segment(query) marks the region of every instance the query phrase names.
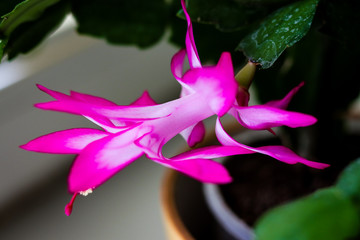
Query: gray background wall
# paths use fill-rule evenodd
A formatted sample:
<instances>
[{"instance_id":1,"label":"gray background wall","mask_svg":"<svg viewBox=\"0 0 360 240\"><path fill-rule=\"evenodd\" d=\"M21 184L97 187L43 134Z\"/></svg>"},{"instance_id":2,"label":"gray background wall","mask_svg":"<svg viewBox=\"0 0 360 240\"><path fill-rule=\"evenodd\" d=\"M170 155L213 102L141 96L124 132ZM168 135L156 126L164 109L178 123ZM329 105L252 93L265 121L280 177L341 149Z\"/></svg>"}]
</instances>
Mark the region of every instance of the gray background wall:
<instances>
[{"instance_id":1,"label":"gray background wall","mask_svg":"<svg viewBox=\"0 0 360 240\"><path fill-rule=\"evenodd\" d=\"M78 197L75 203L73 214L68 218L64 213L64 207L71 197L67 192L66 181L67 173L74 156L70 155L53 155L28 152L17 147L36 137L53 131L76 127L89 127L94 126L82 117L36 109L31 105L52 99L35 88L35 82L56 90L64 92L74 90L108 98L120 104L127 104L137 98L146 88L159 103L177 97L180 89L170 71L170 59L177 49L164 42L150 49L142 51L132 47L116 47L107 45L102 41L79 36L71 29L58 34L29 56L21 58L15 62L3 64L0 69L0 80L4 86L9 85L0 91L0 153L0 239L129 239L165 239L160 209L159 195L160 181L163 176L164 168L144 158L138 160L87 197ZM170 153L180 148L179 141L175 140L168 147ZM18 81L11 85L8 81Z\"/></svg>"}]
</instances>

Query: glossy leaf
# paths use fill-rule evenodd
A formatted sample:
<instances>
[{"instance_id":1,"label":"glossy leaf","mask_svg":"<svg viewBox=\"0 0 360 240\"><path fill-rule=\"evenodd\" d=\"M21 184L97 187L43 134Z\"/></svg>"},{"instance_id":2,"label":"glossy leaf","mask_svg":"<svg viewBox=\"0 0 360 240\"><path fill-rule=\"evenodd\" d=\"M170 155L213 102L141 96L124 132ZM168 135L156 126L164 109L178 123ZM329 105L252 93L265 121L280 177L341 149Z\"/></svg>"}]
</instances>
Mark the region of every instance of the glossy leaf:
<instances>
[{"instance_id":1,"label":"glossy leaf","mask_svg":"<svg viewBox=\"0 0 360 240\"><path fill-rule=\"evenodd\" d=\"M143 1L141 0L124 1L114 0L72 0L72 11L78 23L78 33L104 38L109 42L116 44L132 44L141 47L147 47L157 42L163 35L167 21L168 11L164 0Z\"/></svg>"},{"instance_id":2,"label":"glossy leaf","mask_svg":"<svg viewBox=\"0 0 360 240\"><path fill-rule=\"evenodd\" d=\"M55 4L61 0L46 0L48 1L40 0L27 0L17 5L13 11L3 16L3 19L0 25L0 34L3 36L9 37L14 30L22 24L28 22L33 21L39 18L47 8Z\"/></svg>"},{"instance_id":3,"label":"glossy leaf","mask_svg":"<svg viewBox=\"0 0 360 240\"><path fill-rule=\"evenodd\" d=\"M316 239L341 240L356 236L360 228L360 222L359 215L356 214L356 209L349 199L343 193L340 189L334 188L328 188L316 192L309 196L271 210L262 217L255 227L255 231L258 240L285 240Z\"/></svg>"},{"instance_id":4,"label":"glossy leaf","mask_svg":"<svg viewBox=\"0 0 360 240\"><path fill-rule=\"evenodd\" d=\"M241 41L237 49L243 51L246 56L252 61L260 64L264 68L269 68L276 60L286 48L291 46L301 39L308 31L311 25L318 1L319 0L305 0L303 1L296 2L280 9L266 18L258 28Z\"/></svg>"}]
</instances>

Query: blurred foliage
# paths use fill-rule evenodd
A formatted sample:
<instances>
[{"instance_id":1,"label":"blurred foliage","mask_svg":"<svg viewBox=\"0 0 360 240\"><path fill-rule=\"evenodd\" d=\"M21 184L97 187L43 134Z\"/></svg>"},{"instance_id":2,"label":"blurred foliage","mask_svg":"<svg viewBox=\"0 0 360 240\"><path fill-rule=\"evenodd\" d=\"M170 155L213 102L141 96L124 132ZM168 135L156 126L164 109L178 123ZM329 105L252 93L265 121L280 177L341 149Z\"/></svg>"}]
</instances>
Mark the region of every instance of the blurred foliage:
<instances>
[{"instance_id":1,"label":"blurred foliage","mask_svg":"<svg viewBox=\"0 0 360 240\"><path fill-rule=\"evenodd\" d=\"M341 174L336 184L332 187L322 189L308 196L272 209L263 215L256 224L255 229L258 240L285 240L325 239L329 240L358 239L360 228L360 175L358 174L360 170L360 158L359 158L346 167Z\"/></svg>"},{"instance_id":2,"label":"blurred foliage","mask_svg":"<svg viewBox=\"0 0 360 240\"><path fill-rule=\"evenodd\" d=\"M6 14L11 12L16 6L17 5L22 2L24 1L22 0L0 0L0 16L2 16Z\"/></svg>"},{"instance_id":3,"label":"blurred foliage","mask_svg":"<svg viewBox=\"0 0 360 240\"><path fill-rule=\"evenodd\" d=\"M356 236L360 227L360 222L359 215L356 214L355 207L347 197L337 188L329 188L320 190L309 196L271 210L262 217L255 227L255 232L258 240L309 240L316 239L341 240Z\"/></svg>"},{"instance_id":4,"label":"blurred foliage","mask_svg":"<svg viewBox=\"0 0 360 240\"><path fill-rule=\"evenodd\" d=\"M20 53L27 53L35 47L53 31L57 27L61 24L69 10L69 3L66 1L57 1L56 3L48 7L42 12L37 15L33 19L26 21L22 14L18 19L23 19L20 25L13 29L6 40L8 40L4 50L8 56L9 59L13 59Z\"/></svg>"},{"instance_id":5,"label":"blurred foliage","mask_svg":"<svg viewBox=\"0 0 360 240\"><path fill-rule=\"evenodd\" d=\"M8 59L12 59L20 53L27 53L35 47L60 25L66 15L69 11L69 2L66 0L26 0L15 6L13 10L2 17L2 21L0 25L0 37L3 43L4 41L3 51L0 51L0 59L5 53L8 57Z\"/></svg>"},{"instance_id":6,"label":"blurred foliage","mask_svg":"<svg viewBox=\"0 0 360 240\"><path fill-rule=\"evenodd\" d=\"M138 0L134 1L116 0L30 0L23 1L15 0L0 0L0 12L3 18L0 28L0 36L4 54L8 54L11 59L34 48L60 24L65 14L72 12L78 24L77 29L79 33L101 38L113 44L122 44L133 45L143 48L152 46L162 38L168 26L171 30L170 42L183 46L183 34L186 30L186 24L175 15L182 16L179 0L156 0L152 1ZM188 10L195 24L194 29L196 41L203 61L216 61L222 51L230 51L234 55L236 64L242 65L244 57L239 53L234 53L238 45L248 58L261 64L264 69L270 67L285 49L301 39L306 33L312 22L317 0L306 0L300 1L290 0L187 0ZM339 42L343 46L353 52L359 51L359 47L356 41L360 30L352 27L360 22L360 18L356 11L360 5L359 1L320 0L313 25L322 32ZM59 6L49 10L55 3ZM31 40L25 42L26 37ZM278 26L272 22L277 21ZM304 21L295 20L300 18Z\"/></svg>"},{"instance_id":7,"label":"blurred foliage","mask_svg":"<svg viewBox=\"0 0 360 240\"><path fill-rule=\"evenodd\" d=\"M78 24L78 32L106 39L108 42L116 44L129 44L136 45L140 47L147 47L152 45L159 41L163 34L167 25L168 13L168 7L163 0L154 0L150 1L138 0L121 0L74 0L72 3L72 12L75 17Z\"/></svg>"}]
</instances>

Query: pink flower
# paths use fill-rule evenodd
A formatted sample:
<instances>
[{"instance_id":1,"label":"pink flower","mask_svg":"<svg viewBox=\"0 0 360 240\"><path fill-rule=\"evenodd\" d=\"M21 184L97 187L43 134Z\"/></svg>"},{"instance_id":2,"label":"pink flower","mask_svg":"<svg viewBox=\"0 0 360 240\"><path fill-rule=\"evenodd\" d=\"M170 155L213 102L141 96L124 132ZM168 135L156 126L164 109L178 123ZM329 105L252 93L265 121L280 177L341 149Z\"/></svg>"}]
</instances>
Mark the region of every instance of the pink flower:
<instances>
[{"instance_id":1,"label":"pink flower","mask_svg":"<svg viewBox=\"0 0 360 240\"><path fill-rule=\"evenodd\" d=\"M70 129L49 134L33 140L21 147L25 150L50 153L78 154L71 168L68 180L69 190L74 196L66 209L66 213L70 214L73 202L78 193L86 195L129 164L144 154L149 158L158 163L177 170L204 182L219 183L226 183L231 181L231 177L222 165L207 158L199 158L170 160L162 155L162 146L178 134L182 134L191 146L202 140L204 133L204 128L201 121L215 114L222 116L230 109L235 100L237 85L234 77L230 54L224 53L216 66L195 68L193 65L184 75L176 69L180 57L185 58L184 50L174 56L172 63L172 69L175 76L183 87L182 96L176 100L162 104L156 104L146 93L130 106L119 106L105 99L72 91L70 95L54 91L38 85L40 89L53 97L54 101L34 105L40 109L60 111L68 113L82 115L103 128L103 130L89 129Z\"/></svg>"},{"instance_id":2,"label":"pink flower","mask_svg":"<svg viewBox=\"0 0 360 240\"><path fill-rule=\"evenodd\" d=\"M317 120L309 115L284 110L291 98L300 86L291 91L284 99L257 106L247 106L248 96L238 85L234 77L233 67L230 54L224 51L216 66L202 66L196 48L193 36L191 20L186 10L184 0L181 1L188 24L188 30L186 36L186 49L181 50L174 55L171 62L171 71L182 87L181 98L158 105L147 92L129 106L120 106L106 99L73 91L68 95L38 85L39 89L52 96L55 100L34 105L40 109L57 111L84 116L102 128L102 130L86 128L69 129L48 134L35 139L20 147L30 151L61 154L77 154L69 174L68 180L69 192L74 194L70 202L65 209L67 216L71 213L74 200L79 193L86 195L144 154L153 161L165 166L175 169L203 182L218 183L227 183L232 180L226 169L220 164L210 159L237 154L262 153L291 164L299 162L317 168L323 168L328 165L309 161L299 156L282 146L270 146L254 148L235 142L223 129L218 118L216 132L220 142L224 146L212 146L191 151L169 158L162 155L162 147L171 139L178 134L182 135L191 147L203 139L205 131L202 121L215 114L219 118L228 113L232 114L243 126L256 130L269 130L274 127L281 126L298 127L312 125ZM183 74L183 64L187 54L190 68Z\"/></svg>"},{"instance_id":3,"label":"pink flower","mask_svg":"<svg viewBox=\"0 0 360 240\"><path fill-rule=\"evenodd\" d=\"M210 116L229 109L230 105L223 111L223 105L212 107L213 97L210 102L206 93L214 91L213 87L220 87L215 81L225 81L221 62L225 58L222 58L217 66L205 69L203 73L213 76L214 72L219 72L219 78L212 80L216 83L201 87L201 91L197 91L198 84L203 85L201 79L193 82L188 81L184 75L184 79L192 93L173 101L157 105L146 92L130 106L119 106L105 99L76 92L71 92L70 96L51 90L39 85L40 89L57 100L35 105L39 108L49 110L55 110L84 116L103 128L103 130L91 129L71 129L53 133L37 138L22 146L25 150L49 153L78 154L71 168L68 180L69 192L76 194L87 194L145 153L147 157L158 163L182 172L202 181L216 183L224 183L232 181L224 167L220 164L211 160L201 158L172 161L163 156L161 152L163 145L176 135L191 128L190 134L185 135L190 139L202 134L203 128L196 127L200 121ZM70 214L73 201L75 196L67 208L67 214ZM208 91L203 89L209 87Z\"/></svg>"}]
</instances>

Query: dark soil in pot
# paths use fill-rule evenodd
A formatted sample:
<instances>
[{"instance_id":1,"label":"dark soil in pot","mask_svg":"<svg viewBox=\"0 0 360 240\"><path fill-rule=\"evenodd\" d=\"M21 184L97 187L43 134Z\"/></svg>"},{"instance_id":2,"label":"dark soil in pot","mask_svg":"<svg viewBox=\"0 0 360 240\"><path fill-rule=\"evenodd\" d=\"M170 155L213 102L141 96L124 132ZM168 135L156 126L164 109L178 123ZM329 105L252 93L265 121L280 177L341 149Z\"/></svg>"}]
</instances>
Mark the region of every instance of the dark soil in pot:
<instances>
[{"instance_id":1,"label":"dark soil in pot","mask_svg":"<svg viewBox=\"0 0 360 240\"><path fill-rule=\"evenodd\" d=\"M257 219L268 210L276 206L306 195L311 193L318 189L332 185L336 180L339 173L343 167L332 167L322 170L314 169L300 164L292 165L286 164L267 156L260 154L252 154L248 155L242 155L230 157L223 162L233 178L233 183L220 186L220 190L223 195L226 202L239 218L243 219L249 226L253 226ZM280 144L272 141L273 142L257 142L259 146Z\"/></svg>"}]
</instances>

